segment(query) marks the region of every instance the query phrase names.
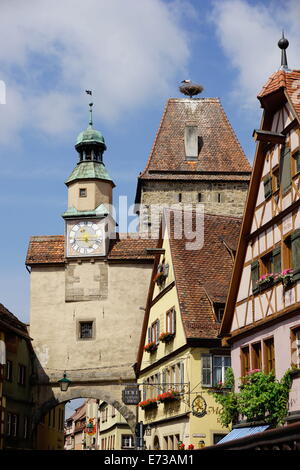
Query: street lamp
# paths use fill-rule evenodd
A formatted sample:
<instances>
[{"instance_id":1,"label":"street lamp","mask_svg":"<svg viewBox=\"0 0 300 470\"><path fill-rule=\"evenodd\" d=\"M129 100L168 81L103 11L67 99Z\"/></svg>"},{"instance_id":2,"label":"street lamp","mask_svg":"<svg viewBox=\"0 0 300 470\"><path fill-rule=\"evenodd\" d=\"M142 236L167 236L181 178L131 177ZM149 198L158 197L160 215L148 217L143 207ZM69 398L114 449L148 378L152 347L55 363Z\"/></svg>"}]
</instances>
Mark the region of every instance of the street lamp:
<instances>
[{"instance_id":1,"label":"street lamp","mask_svg":"<svg viewBox=\"0 0 300 470\"><path fill-rule=\"evenodd\" d=\"M61 391L66 392L69 386L69 385L71 382L67 377L66 371L65 371L62 379L58 380L58 382L60 385L60 387Z\"/></svg>"}]
</instances>

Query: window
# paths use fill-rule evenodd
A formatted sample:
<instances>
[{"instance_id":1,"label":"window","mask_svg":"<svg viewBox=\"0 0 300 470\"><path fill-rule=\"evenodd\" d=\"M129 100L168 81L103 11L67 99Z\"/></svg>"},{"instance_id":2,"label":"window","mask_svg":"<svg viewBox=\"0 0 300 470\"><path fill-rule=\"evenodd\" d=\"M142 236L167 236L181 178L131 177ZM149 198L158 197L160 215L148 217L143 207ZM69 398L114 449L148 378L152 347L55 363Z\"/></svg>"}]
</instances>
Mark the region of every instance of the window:
<instances>
[{"instance_id":1,"label":"window","mask_svg":"<svg viewBox=\"0 0 300 470\"><path fill-rule=\"evenodd\" d=\"M24 418L24 436L23 434L24 439L27 439L28 437L28 418L26 415Z\"/></svg>"},{"instance_id":2,"label":"window","mask_svg":"<svg viewBox=\"0 0 300 470\"><path fill-rule=\"evenodd\" d=\"M264 372L268 373L273 372L275 373L275 362L274 345L274 341L273 337L268 339L264 340Z\"/></svg>"},{"instance_id":3,"label":"window","mask_svg":"<svg viewBox=\"0 0 300 470\"><path fill-rule=\"evenodd\" d=\"M11 413L7 413L6 426L6 434L7 436L11 436L12 428L12 415Z\"/></svg>"},{"instance_id":4,"label":"window","mask_svg":"<svg viewBox=\"0 0 300 470\"><path fill-rule=\"evenodd\" d=\"M262 370L262 359L261 344L259 341L258 343L252 344L251 347L251 368L253 369L257 369Z\"/></svg>"},{"instance_id":5,"label":"window","mask_svg":"<svg viewBox=\"0 0 300 470\"><path fill-rule=\"evenodd\" d=\"M10 434L14 437L17 437L18 433L18 429L19 419L18 415L14 414L12 415L11 426L11 430L12 434Z\"/></svg>"},{"instance_id":6,"label":"window","mask_svg":"<svg viewBox=\"0 0 300 470\"><path fill-rule=\"evenodd\" d=\"M176 330L176 312L174 308L173 308L167 312L166 315L166 332L175 334Z\"/></svg>"},{"instance_id":7,"label":"window","mask_svg":"<svg viewBox=\"0 0 300 470\"><path fill-rule=\"evenodd\" d=\"M285 145L282 145L281 151L280 162L280 176L281 190L283 195L285 195L289 190L291 186L291 152L289 147Z\"/></svg>"},{"instance_id":8,"label":"window","mask_svg":"<svg viewBox=\"0 0 300 470\"><path fill-rule=\"evenodd\" d=\"M215 386L219 383L225 381L225 375L227 368L231 366L231 360L230 356L213 355L207 354L202 354L202 386Z\"/></svg>"},{"instance_id":9,"label":"window","mask_svg":"<svg viewBox=\"0 0 300 470\"><path fill-rule=\"evenodd\" d=\"M300 151L298 150L293 154L294 162L294 174L298 173L299 171L300 173Z\"/></svg>"},{"instance_id":10,"label":"window","mask_svg":"<svg viewBox=\"0 0 300 470\"><path fill-rule=\"evenodd\" d=\"M204 195L202 193L198 193L198 201L199 203L204 201Z\"/></svg>"},{"instance_id":11,"label":"window","mask_svg":"<svg viewBox=\"0 0 300 470\"><path fill-rule=\"evenodd\" d=\"M268 199L272 194L272 180L271 175L267 175L264 179L263 181L264 187L264 193L265 199Z\"/></svg>"},{"instance_id":12,"label":"window","mask_svg":"<svg viewBox=\"0 0 300 470\"><path fill-rule=\"evenodd\" d=\"M133 448L134 446L134 442L133 435L128 435L122 434L121 439L121 448L124 449Z\"/></svg>"},{"instance_id":13,"label":"window","mask_svg":"<svg viewBox=\"0 0 300 470\"><path fill-rule=\"evenodd\" d=\"M217 202L220 203L221 203L221 193L217 193Z\"/></svg>"},{"instance_id":14,"label":"window","mask_svg":"<svg viewBox=\"0 0 300 470\"><path fill-rule=\"evenodd\" d=\"M19 364L18 367L18 384L24 386L25 386L26 378L26 366Z\"/></svg>"},{"instance_id":15,"label":"window","mask_svg":"<svg viewBox=\"0 0 300 470\"><path fill-rule=\"evenodd\" d=\"M217 385L221 382L224 383L225 379L225 375L227 368L231 366L231 360L230 356L213 356L213 385Z\"/></svg>"},{"instance_id":16,"label":"window","mask_svg":"<svg viewBox=\"0 0 300 470\"><path fill-rule=\"evenodd\" d=\"M178 202L182 202L182 193L179 193L178 196Z\"/></svg>"},{"instance_id":17,"label":"window","mask_svg":"<svg viewBox=\"0 0 300 470\"><path fill-rule=\"evenodd\" d=\"M248 346L241 348L241 375L242 377L246 376L250 369L250 361L249 346Z\"/></svg>"},{"instance_id":18,"label":"window","mask_svg":"<svg viewBox=\"0 0 300 470\"><path fill-rule=\"evenodd\" d=\"M79 197L86 197L87 195L87 189L85 188L80 188L79 191Z\"/></svg>"},{"instance_id":19,"label":"window","mask_svg":"<svg viewBox=\"0 0 300 470\"><path fill-rule=\"evenodd\" d=\"M223 439L226 435L227 434L215 434L214 432L213 437L213 442L214 446L216 444Z\"/></svg>"},{"instance_id":20,"label":"window","mask_svg":"<svg viewBox=\"0 0 300 470\"><path fill-rule=\"evenodd\" d=\"M9 360L7 360L6 365L6 381L11 382L12 382L13 374L13 362Z\"/></svg>"},{"instance_id":21,"label":"window","mask_svg":"<svg viewBox=\"0 0 300 470\"><path fill-rule=\"evenodd\" d=\"M273 252L269 253L262 258L262 274L274 273L273 272L273 260L272 253Z\"/></svg>"},{"instance_id":22,"label":"window","mask_svg":"<svg viewBox=\"0 0 300 470\"><path fill-rule=\"evenodd\" d=\"M148 342L158 342L158 340L160 332L160 322L161 321L157 320L148 328Z\"/></svg>"},{"instance_id":23,"label":"window","mask_svg":"<svg viewBox=\"0 0 300 470\"><path fill-rule=\"evenodd\" d=\"M216 316L217 322L221 323L224 313L224 304L216 304L215 307Z\"/></svg>"},{"instance_id":24,"label":"window","mask_svg":"<svg viewBox=\"0 0 300 470\"><path fill-rule=\"evenodd\" d=\"M293 268L293 278L296 280L300 278L300 229L296 229L292 234L290 238L291 242L291 258L292 266L289 266Z\"/></svg>"},{"instance_id":25,"label":"window","mask_svg":"<svg viewBox=\"0 0 300 470\"><path fill-rule=\"evenodd\" d=\"M276 166L272 171L272 188L273 192L276 192L280 187L280 181L279 166Z\"/></svg>"},{"instance_id":26,"label":"window","mask_svg":"<svg viewBox=\"0 0 300 470\"><path fill-rule=\"evenodd\" d=\"M89 321L87 322L79 322L79 335L80 339L89 339L93 338L93 321Z\"/></svg>"},{"instance_id":27,"label":"window","mask_svg":"<svg viewBox=\"0 0 300 470\"><path fill-rule=\"evenodd\" d=\"M254 294L258 292L259 290L259 286L258 288L257 282L259 278L260 274L259 263L258 261L254 261L251 265L251 272L252 286L252 290Z\"/></svg>"},{"instance_id":28,"label":"window","mask_svg":"<svg viewBox=\"0 0 300 470\"><path fill-rule=\"evenodd\" d=\"M295 367L300 367L300 326L298 326L298 327L291 330L291 365Z\"/></svg>"},{"instance_id":29,"label":"window","mask_svg":"<svg viewBox=\"0 0 300 470\"><path fill-rule=\"evenodd\" d=\"M186 125L185 128L184 138L185 150L186 160L197 160L199 151L198 138L198 126L192 125Z\"/></svg>"}]
</instances>

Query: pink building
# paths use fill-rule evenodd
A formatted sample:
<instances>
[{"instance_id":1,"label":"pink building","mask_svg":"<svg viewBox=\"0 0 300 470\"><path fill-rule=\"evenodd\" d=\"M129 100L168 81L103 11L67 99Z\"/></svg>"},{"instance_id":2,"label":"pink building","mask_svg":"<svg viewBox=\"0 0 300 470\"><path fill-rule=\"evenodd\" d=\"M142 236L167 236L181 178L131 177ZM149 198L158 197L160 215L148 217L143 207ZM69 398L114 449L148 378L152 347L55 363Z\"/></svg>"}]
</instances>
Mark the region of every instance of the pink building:
<instances>
[{"instance_id":1,"label":"pink building","mask_svg":"<svg viewBox=\"0 0 300 470\"><path fill-rule=\"evenodd\" d=\"M286 422L300 421L300 368L300 332L300 70L288 70L286 55L287 41L283 36L278 44L282 51L282 61L280 69L272 75L258 96L263 111L260 129L254 131L253 135L257 143L253 170L233 273L221 330L224 345L230 344L232 351L232 364L237 386L240 378L252 369L260 369L266 372L274 371L279 380L289 368L295 368L289 402L289 411Z\"/></svg>"}]
</instances>

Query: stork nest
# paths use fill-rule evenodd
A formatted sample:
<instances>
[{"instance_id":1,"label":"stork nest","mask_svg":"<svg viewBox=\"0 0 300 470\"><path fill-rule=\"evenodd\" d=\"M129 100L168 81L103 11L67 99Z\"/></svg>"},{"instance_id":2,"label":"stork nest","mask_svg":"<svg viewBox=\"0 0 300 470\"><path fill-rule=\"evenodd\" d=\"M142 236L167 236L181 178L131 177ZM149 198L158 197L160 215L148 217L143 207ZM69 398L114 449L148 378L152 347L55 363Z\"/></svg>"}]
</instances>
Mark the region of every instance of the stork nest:
<instances>
[{"instance_id":1,"label":"stork nest","mask_svg":"<svg viewBox=\"0 0 300 470\"><path fill-rule=\"evenodd\" d=\"M202 92L204 88L200 85L192 83L185 83L179 87L180 92L186 95L191 97L197 95Z\"/></svg>"}]
</instances>

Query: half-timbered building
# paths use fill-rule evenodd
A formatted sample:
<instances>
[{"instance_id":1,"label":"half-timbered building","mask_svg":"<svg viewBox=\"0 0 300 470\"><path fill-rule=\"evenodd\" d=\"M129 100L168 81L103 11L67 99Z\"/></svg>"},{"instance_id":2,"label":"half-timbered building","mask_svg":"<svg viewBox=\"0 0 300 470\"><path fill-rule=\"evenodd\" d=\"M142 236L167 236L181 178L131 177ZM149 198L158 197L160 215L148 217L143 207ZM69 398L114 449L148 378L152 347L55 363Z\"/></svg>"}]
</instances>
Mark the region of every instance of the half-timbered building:
<instances>
[{"instance_id":1,"label":"half-timbered building","mask_svg":"<svg viewBox=\"0 0 300 470\"><path fill-rule=\"evenodd\" d=\"M221 329L224 344L230 344L232 348L232 364L236 379L246 375L249 370L259 369L265 372L273 371L279 380L289 368L296 368L290 395L288 421L294 421L300 418L300 376L297 370L300 366L300 96L299 92L300 80L300 70L288 70L285 50L289 42L283 37L278 44L282 51L282 67L270 77L258 96L263 112L260 128L254 131L253 136L257 143L254 165L240 237L232 279Z\"/></svg>"}]
</instances>

